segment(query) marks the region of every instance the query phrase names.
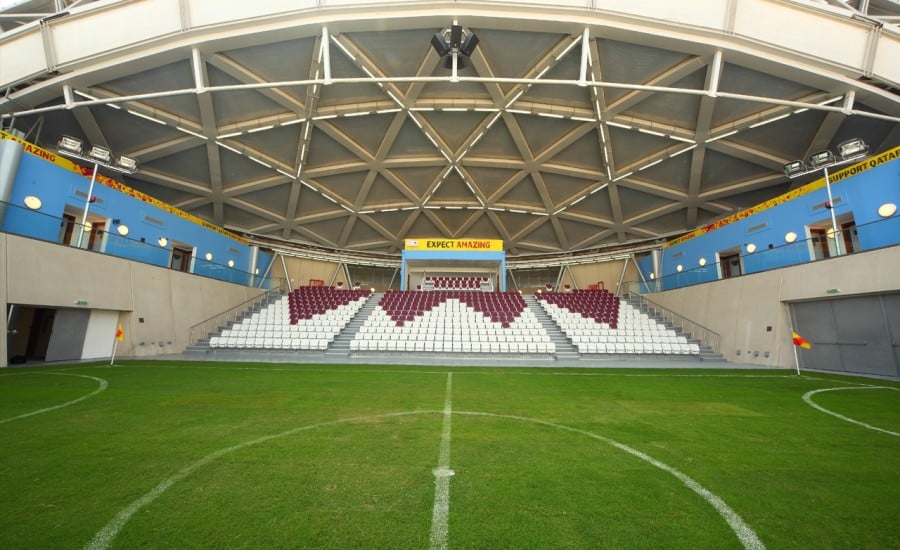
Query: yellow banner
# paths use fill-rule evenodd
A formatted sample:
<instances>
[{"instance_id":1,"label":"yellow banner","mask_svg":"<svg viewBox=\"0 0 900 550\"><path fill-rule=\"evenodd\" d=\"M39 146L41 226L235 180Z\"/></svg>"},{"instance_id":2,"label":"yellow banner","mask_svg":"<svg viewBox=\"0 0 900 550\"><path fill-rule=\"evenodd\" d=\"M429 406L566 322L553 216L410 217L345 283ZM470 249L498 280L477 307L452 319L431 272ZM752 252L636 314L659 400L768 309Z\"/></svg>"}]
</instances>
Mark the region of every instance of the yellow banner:
<instances>
[{"instance_id":1,"label":"yellow banner","mask_svg":"<svg viewBox=\"0 0 900 550\"><path fill-rule=\"evenodd\" d=\"M102 174L97 173L96 182L111 188L159 209L194 223L244 244L248 244L248 240L177 208L127 186ZM93 168L82 166L55 152L44 149L6 132L0 130L0 139L6 139L16 141L23 144L25 152L33 155L66 169L88 178L92 176Z\"/></svg>"},{"instance_id":2,"label":"yellow banner","mask_svg":"<svg viewBox=\"0 0 900 550\"><path fill-rule=\"evenodd\" d=\"M670 241L665 244L665 249L674 246L696 237L789 201L824 187L826 179L823 177L769 200L729 216ZM870 169L900 158L900 147L896 147L879 155L868 158L829 175L829 180L832 184Z\"/></svg>"},{"instance_id":3,"label":"yellow banner","mask_svg":"<svg viewBox=\"0 0 900 550\"><path fill-rule=\"evenodd\" d=\"M449 251L484 252L494 252L503 251L503 241L496 239L405 239L405 250Z\"/></svg>"}]
</instances>

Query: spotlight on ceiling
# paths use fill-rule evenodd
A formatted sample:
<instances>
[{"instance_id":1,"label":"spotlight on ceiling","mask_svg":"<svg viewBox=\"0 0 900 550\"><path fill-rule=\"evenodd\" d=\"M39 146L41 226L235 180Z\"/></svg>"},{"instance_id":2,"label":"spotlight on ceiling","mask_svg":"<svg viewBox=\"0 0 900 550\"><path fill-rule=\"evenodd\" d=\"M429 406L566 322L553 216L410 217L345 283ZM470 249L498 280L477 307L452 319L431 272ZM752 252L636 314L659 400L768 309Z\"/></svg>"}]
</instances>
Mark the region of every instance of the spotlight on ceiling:
<instances>
[{"instance_id":1,"label":"spotlight on ceiling","mask_svg":"<svg viewBox=\"0 0 900 550\"><path fill-rule=\"evenodd\" d=\"M83 150L83 142L77 138L63 135L58 142L58 149L61 151L77 155L81 155Z\"/></svg>"},{"instance_id":2,"label":"spotlight on ceiling","mask_svg":"<svg viewBox=\"0 0 900 550\"><path fill-rule=\"evenodd\" d=\"M108 148L96 145L91 147L91 148L88 154L92 159L105 163L109 163L112 159L112 153Z\"/></svg>"},{"instance_id":3,"label":"spotlight on ceiling","mask_svg":"<svg viewBox=\"0 0 900 550\"><path fill-rule=\"evenodd\" d=\"M449 42L443 33L436 33L432 36L431 43L438 56L442 58L446 57L445 64L445 68L452 68L454 56L456 58L457 64L457 68L465 68L465 59L472 56L479 42L478 37L473 33L467 33L464 35L462 26L454 24L449 31Z\"/></svg>"},{"instance_id":4,"label":"spotlight on ceiling","mask_svg":"<svg viewBox=\"0 0 900 550\"><path fill-rule=\"evenodd\" d=\"M835 155L829 150L824 150L813 154L809 158L809 166L812 168L819 168L830 165L835 163Z\"/></svg>"},{"instance_id":5,"label":"spotlight on ceiling","mask_svg":"<svg viewBox=\"0 0 900 550\"><path fill-rule=\"evenodd\" d=\"M854 138L841 143L837 146L838 152L843 160L848 160L853 159L867 155L869 152L869 147L861 138Z\"/></svg>"},{"instance_id":6,"label":"spotlight on ceiling","mask_svg":"<svg viewBox=\"0 0 900 550\"><path fill-rule=\"evenodd\" d=\"M802 161L796 160L788 163L784 165L783 169L786 176L790 178L802 173L808 170L806 166Z\"/></svg>"},{"instance_id":7,"label":"spotlight on ceiling","mask_svg":"<svg viewBox=\"0 0 900 550\"><path fill-rule=\"evenodd\" d=\"M137 161L135 158L126 156L121 154L116 161L116 165L120 168L129 172L135 172L137 168Z\"/></svg>"}]
</instances>

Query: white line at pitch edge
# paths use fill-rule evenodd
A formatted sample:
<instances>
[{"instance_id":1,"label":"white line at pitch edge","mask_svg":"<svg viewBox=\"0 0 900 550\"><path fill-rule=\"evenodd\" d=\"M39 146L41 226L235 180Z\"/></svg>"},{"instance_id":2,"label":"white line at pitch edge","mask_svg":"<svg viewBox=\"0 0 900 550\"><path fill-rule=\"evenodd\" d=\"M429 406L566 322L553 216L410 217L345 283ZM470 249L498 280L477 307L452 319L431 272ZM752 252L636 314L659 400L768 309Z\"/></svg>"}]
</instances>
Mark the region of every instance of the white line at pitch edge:
<instances>
[{"instance_id":1,"label":"white line at pitch edge","mask_svg":"<svg viewBox=\"0 0 900 550\"><path fill-rule=\"evenodd\" d=\"M808 392L803 395L803 400L815 409L845 421L873 430L895 436L900 437L900 433L895 432L874 426L848 417L829 410L817 404L812 400L812 396L818 393L831 391L854 390L877 389L885 389L897 391L897 388L884 386L863 386L861 387L838 387L813 390Z\"/></svg>"},{"instance_id":2,"label":"white line at pitch edge","mask_svg":"<svg viewBox=\"0 0 900 550\"><path fill-rule=\"evenodd\" d=\"M450 468L451 421L452 417L452 373L448 373L446 387L443 415L441 442L438 466L434 471L435 481L435 492L430 539L430 550L444 550L448 549L449 535L450 478L455 474Z\"/></svg>"},{"instance_id":3,"label":"white line at pitch edge","mask_svg":"<svg viewBox=\"0 0 900 550\"><path fill-rule=\"evenodd\" d=\"M91 376L58 372L30 372L25 374L42 374L49 375L70 376L90 379L99 382L99 388L90 393L73 400L60 404L38 410L12 417L0 420L0 424L2 424L16 420L48 412L75 404L91 397L105 390L108 386L108 382L103 379Z\"/></svg>"}]
</instances>

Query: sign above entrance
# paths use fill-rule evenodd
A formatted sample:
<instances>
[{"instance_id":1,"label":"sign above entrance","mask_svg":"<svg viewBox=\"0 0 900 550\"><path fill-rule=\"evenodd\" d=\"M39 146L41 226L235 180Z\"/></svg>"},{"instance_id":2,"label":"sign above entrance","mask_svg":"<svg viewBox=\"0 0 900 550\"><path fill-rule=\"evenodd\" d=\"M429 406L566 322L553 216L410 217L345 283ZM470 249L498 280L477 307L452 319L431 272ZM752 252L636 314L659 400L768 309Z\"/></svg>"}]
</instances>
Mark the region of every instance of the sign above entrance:
<instances>
[{"instance_id":1,"label":"sign above entrance","mask_svg":"<svg viewBox=\"0 0 900 550\"><path fill-rule=\"evenodd\" d=\"M498 239L406 239L404 250L457 251L476 252L480 251L491 252L503 251L503 241Z\"/></svg>"}]
</instances>

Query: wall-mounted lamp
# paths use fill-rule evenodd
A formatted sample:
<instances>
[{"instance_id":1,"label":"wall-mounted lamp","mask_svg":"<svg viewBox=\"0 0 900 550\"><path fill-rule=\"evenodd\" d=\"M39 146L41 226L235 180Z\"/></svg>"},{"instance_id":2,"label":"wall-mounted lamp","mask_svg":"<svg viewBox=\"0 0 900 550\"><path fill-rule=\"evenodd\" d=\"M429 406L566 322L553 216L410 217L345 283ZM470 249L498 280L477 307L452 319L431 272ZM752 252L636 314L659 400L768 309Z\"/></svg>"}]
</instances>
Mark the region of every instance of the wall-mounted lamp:
<instances>
[{"instance_id":1,"label":"wall-mounted lamp","mask_svg":"<svg viewBox=\"0 0 900 550\"><path fill-rule=\"evenodd\" d=\"M791 243L795 242L797 238L797 234L792 231L790 231L785 234L784 239L787 243Z\"/></svg>"},{"instance_id":2,"label":"wall-mounted lamp","mask_svg":"<svg viewBox=\"0 0 900 550\"><path fill-rule=\"evenodd\" d=\"M682 272L683 270L683 266L682 264L678 264L676 267L677 272Z\"/></svg>"},{"instance_id":3,"label":"wall-mounted lamp","mask_svg":"<svg viewBox=\"0 0 900 550\"><path fill-rule=\"evenodd\" d=\"M653 280L655 279L655 275L652 271L649 275L649 277L652 281Z\"/></svg>"},{"instance_id":4,"label":"wall-mounted lamp","mask_svg":"<svg viewBox=\"0 0 900 550\"><path fill-rule=\"evenodd\" d=\"M211 252L207 252L205 255L205 259L208 261L212 261L213 257L213 255Z\"/></svg>"},{"instance_id":5,"label":"wall-mounted lamp","mask_svg":"<svg viewBox=\"0 0 900 550\"><path fill-rule=\"evenodd\" d=\"M83 232L90 232L93 228L93 227L92 223L88 221L89 222L85 222L82 228L83 230Z\"/></svg>"},{"instance_id":6,"label":"wall-mounted lamp","mask_svg":"<svg viewBox=\"0 0 900 550\"><path fill-rule=\"evenodd\" d=\"M826 235L828 239L832 239L832 241L835 237L836 232L835 231L833 228L828 228Z\"/></svg>"},{"instance_id":7,"label":"wall-mounted lamp","mask_svg":"<svg viewBox=\"0 0 900 550\"><path fill-rule=\"evenodd\" d=\"M757 248L755 244L753 243L748 243L745 248L746 248L747 253L751 254L755 252Z\"/></svg>"},{"instance_id":8,"label":"wall-mounted lamp","mask_svg":"<svg viewBox=\"0 0 900 550\"><path fill-rule=\"evenodd\" d=\"M30 195L25 197L23 201L26 207L32 210L36 210L41 208L42 202L40 198L36 196Z\"/></svg>"},{"instance_id":9,"label":"wall-mounted lamp","mask_svg":"<svg viewBox=\"0 0 900 550\"><path fill-rule=\"evenodd\" d=\"M878 208L877 212L880 217L887 218L893 216L897 211L897 205L893 203L884 203Z\"/></svg>"},{"instance_id":10,"label":"wall-mounted lamp","mask_svg":"<svg viewBox=\"0 0 900 550\"><path fill-rule=\"evenodd\" d=\"M166 247L168 243L168 239L165 237L161 237L158 239L158 243L160 247Z\"/></svg>"},{"instance_id":11,"label":"wall-mounted lamp","mask_svg":"<svg viewBox=\"0 0 900 550\"><path fill-rule=\"evenodd\" d=\"M118 225L116 230L119 235L123 237L128 235L129 231L129 228L125 225L121 224L119 225Z\"/></svg>"},{"instance_id":12,"label":"wall-mounted lamp","mask_svg":"<svg viewBox=\"0 0 900 550\"><path fill-rule=\"evenodd\" d=\"M230 259L229 258L228 263L227 261L228 267L234 267L234 260Z\"/></svg>"},{"instance_id":13,"label":"wall-mounted lamp","mask_svg":"<svg viewBox=\"0 0 900 550\"><path fill-rule=\"evenodd\" d=\"M707 260L703 257L701 257L698 262L700 266L705 266L707 262Z\"/></svg>"}]
</instances>

